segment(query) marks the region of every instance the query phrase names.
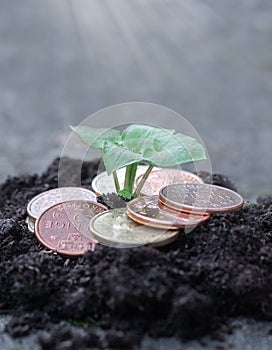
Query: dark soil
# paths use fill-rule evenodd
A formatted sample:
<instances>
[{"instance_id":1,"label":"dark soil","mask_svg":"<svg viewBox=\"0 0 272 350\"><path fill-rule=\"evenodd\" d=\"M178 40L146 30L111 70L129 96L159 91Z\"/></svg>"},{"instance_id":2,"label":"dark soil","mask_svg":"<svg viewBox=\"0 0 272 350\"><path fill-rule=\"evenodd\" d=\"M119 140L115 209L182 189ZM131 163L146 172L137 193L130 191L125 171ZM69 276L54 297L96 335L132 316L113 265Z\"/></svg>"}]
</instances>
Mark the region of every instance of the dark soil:
<instances>
[{"instance_id":1,"label":"dark soil","mask_svg":"<svg viewBox=\"0 0 272 350\"><path fill-rule=\"evenodd\" d=\"M33 234L28 231L25 223L27 203L34 195L57 186L58 159L56 160L41 177L37 175L9 178L0 188L0 245L1 249L0 262L0 313L6 312L13 315L7 327L8 332L14 336L24 335L39 329L47 329L50 335L41 337L42 349L58 349L59 342L66 342L66 349L80 349L88 346L128 348L138 343L144 333L154 337L178 335L183 339L197 338L215 330L230 317L242 316L251 317L257 320L272 320L272 197L259 198L257 205L248 203L238 212L217 215L213 215L209 221L188 234L181 231L179 240L164 248L141 247L132 249L115 249L100 245L94 252L90 252L79 258L67 259L46 251L39 243ZM96 172L98 163L85 163L82 170L82 183L87 187ZM225 176L214 175L215 184L234 187ZM74 161L66 160L66 170L69 180L73 179ZM94 330L97 325L105 330L103 338ZM84 331L76 333L72 330L74 325L81 326Z\"/></svg>"}]
</instances>

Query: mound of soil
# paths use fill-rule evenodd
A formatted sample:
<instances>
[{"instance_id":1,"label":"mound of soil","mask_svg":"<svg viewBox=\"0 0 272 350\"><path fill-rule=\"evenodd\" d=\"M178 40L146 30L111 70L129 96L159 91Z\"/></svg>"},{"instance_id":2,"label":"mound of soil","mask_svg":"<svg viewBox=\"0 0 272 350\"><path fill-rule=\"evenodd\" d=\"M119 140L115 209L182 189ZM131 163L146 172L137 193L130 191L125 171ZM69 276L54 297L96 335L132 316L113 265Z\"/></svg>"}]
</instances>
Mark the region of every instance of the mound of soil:
<instances>
[{"instance_id":1,"label":"mound of soil","mask_svg":"<svg viewBox=\"0 0 272 350\"><path fill-rule=\"evenodd\" d=\"M24 335L38 329L48 329L52 335L40 338L42 349L56 349L59 342L69 341L72 349L80 349L89 346L131 348L140 340L143 334L148 334L153 337L177 335L183 339L196 338L213 331L229 317L243 316L252 317L258 320L272 320L272 197L259 198L256 204L246 203L239 212L213 215L209 221L188 234L181 231L177 241L164 248L141 247L130 249L116 249L99 245L94 252L89 252L80 258L68 259L47 251L28 230L25 223L27 202L33 197L41 192L58 186L58 160L56 160L42 176L35 175L10 178L0 187L0 244L1 248L0 263L0 313L6 312L13 315L7 327L8 332L14 336ZM84 163L82 170L82 185L88 187L97 170L98 163ZM213 180L217 184L233 188L233 184L225 176L215 175ZM71 186L75 161L67 159L65 167ZM72 332L72 325L81 326L84 331L78 335ZM96 332L96 326L104 329L103 338Z\"/></svg>"}]
</instances>

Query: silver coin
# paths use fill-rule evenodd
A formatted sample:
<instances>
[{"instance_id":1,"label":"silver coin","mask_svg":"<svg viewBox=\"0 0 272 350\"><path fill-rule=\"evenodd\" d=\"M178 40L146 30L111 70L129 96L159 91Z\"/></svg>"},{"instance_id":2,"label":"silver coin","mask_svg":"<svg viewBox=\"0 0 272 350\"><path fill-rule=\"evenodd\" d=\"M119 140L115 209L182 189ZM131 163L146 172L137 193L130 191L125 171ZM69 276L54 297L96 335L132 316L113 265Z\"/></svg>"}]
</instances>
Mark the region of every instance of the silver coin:
<instances>
[{"instance_id":1,"label":"silver coin","mask_svg":"<svg viewBox=\"0 0 272 350\"><path fill-rule=\"evenodd\" d=\"M118 208L96 215L90 222L90 230L98 241L103 244L109 246L121 248L127 248L150 244L160 246L172 239L176 238L179 232L178 230L157 229L138 224L129 218L126 213L126 208Z\"/></svg>"},{"instance_id":2,"label":"silver coin","mask_svg":"<svg viewBox=\"0 0 272 350\"><path fill-rule=\"evenodd\" d=\"M116 193L116 192L113 175L107 175L109 174L105 171L93 178L91 186L97 195L100 195L108 193ZM124 185L125 175L126 168L122 168L117 170L117 174L120 186L121 190L122 189ZM135 179L136 178L144 174L149 166L143 165L138 165ZM152 171L157 170L160 168L154 167Z\"/></svg>"},{"instance_id":3,"label":"silver coin","mask_svg":"<svg viewBox=\"0 0 272 350\"><path fill-rule=\"evenodd\" d=\"M47 209L51 207L56 204L57 204L71 200L85 200L90 201L97 202L96 196L94 192L90 191L90 190L79 187L62 187L58 188L43 192L36 196L28 203L27 210L28 216L35 220Z\"/></svg>"}]
</instances>

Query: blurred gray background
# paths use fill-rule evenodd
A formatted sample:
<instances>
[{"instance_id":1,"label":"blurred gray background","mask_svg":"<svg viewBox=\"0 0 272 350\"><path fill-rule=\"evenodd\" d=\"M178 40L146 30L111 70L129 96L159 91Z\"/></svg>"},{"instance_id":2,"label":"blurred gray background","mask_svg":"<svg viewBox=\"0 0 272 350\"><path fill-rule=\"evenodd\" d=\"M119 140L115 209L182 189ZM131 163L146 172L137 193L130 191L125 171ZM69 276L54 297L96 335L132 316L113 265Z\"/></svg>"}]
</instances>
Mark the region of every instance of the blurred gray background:
<instances>
[{"instance_id":1,"label":"blurred gray background","mask_svg":"<svg viewBox=\"0 0 272 350\"><path fill-rule=\"evenodd\" d=\"M102 108L119 103L133 101L146 101L160 104L173 109L184 116L195 128L204 140L211 158L214 171L230 175L247 197L253 199L259 194L272 192L271 176L272 122L272 0L114 0L0 0L0 181L13 174L41 172L60 152L68 134L68 125L80 123L84 118Z\"/></svg>"}]
</instances>

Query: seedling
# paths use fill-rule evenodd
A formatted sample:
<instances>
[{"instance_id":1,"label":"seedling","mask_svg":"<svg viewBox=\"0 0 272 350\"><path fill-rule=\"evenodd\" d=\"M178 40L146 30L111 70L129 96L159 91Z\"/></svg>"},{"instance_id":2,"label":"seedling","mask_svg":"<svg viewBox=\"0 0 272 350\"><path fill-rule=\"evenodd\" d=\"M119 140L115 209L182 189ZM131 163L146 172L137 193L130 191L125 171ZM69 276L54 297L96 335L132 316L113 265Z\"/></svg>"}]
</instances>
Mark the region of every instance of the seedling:
<instances>
[{"instance_id":1,"label":"seedling","mask_svg":"<svg viewBox=\"0 0 272 350\"><path fill-rule=\"evenodd\" d=\"M206 159L205 152L203 146L195 139L180 133L175 134L173 130L162 129L148 125L136 124L132 124L122 131L115 129L97 129L82 125L75 127L71 126L71 129L79 135L83 141L91 147L102 151L102 156L106 170L109 175L113 173L116 191L119 196L129 200L138 196L145 182L154 166L165 168L170 168L182 164L200 160ZM134 192L134 184L137 167L140 162L144 162L150 164ZM119 182L116 171L126 166L124 188L120 188Z\"/></svg>"}]
</instances>

